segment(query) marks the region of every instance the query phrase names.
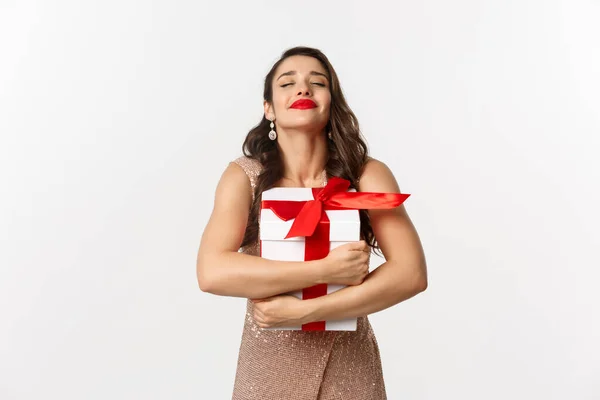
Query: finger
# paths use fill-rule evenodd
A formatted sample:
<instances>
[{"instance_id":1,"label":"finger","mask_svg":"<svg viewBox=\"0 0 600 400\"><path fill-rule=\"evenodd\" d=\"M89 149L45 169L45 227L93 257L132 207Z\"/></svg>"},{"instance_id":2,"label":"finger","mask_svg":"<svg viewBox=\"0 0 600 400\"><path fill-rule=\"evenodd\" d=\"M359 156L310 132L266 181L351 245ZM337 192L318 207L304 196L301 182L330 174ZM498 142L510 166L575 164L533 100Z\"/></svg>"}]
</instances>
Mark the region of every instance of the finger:
<instances>
[{"instance_id":1,"label":"finger","mask_svg":"<svg viewBox=\"0 0 600 400\"><path fill-rule=\"evenodd\" d=\"M258 307L254 307L254 316L257 317L263 317L264 314L262 310Z\"/></svg>"},{"instance_id":2,"label":"finger","mask_svg":"<svg viewBox=\"0 0 600 400\"><path fill-rule=\"evenodd\" d=\"M265 311L260 308L255 308L255 315L257 315L260 319L264 321L267 317L267 313L265 313Z\"/></svg>"},{"instance_id":3,"label":"finger","mask_svg":"<svg viewBox=\"0 0 600 400\"><path fill-rule=\"evenodd\" d=\"M354 250L364 252L362 253L370 254L371 250L370 246L365 243L365 244L360 246L360 247L354 249Z\"/></svg>"},{"instance_id":4,"label":"finger","mask_svg":"<svg viewBox=\"0 0 600 400\"><path fill-rule=\"evenodd\" d=\"M257 303L265 301L267 299L261 298L257 299L250 299L253 303Z\"/></svg>"},{"instance_id":5,"label":"finger","mask_svg":"<svg viewBox=\"0 0 600 400\"><path fill-rule=\"evenodd\" d=\"M366 243L364 240L360 240L362 241L352 242L348 244L351 250L363 250Z\"/></svg>"},{"instance_id":6,"label":"finger","mask_svg":"<svg viewBox=\"0 0 600 400\"><path fill-rule=\"evenodd\" d=\"M264 328L269 327L269 323L266 318L265 318L261 316L261 317L256 318L255 321L261 328Z\"/></svg>"},{"instance_id":7,"label":"finger","mask_svg":"<svg viewBox=\"0 0 600 400\"><path fill-rule=\"evenodd\" d=\"M254 320L257 324L261 324L264 323L264 318L261 314L255 313L254 312L253 318L254 316Z\"/></svg>"}]
</instances>

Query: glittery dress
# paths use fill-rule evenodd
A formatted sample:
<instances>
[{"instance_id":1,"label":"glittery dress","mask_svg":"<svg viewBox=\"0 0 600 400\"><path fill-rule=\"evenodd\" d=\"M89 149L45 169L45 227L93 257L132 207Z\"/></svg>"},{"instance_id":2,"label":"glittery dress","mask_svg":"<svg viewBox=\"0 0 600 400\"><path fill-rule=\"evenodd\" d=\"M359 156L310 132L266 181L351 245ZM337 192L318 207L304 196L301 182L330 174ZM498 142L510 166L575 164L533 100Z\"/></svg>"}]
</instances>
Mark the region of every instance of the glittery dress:
<instances>
[{"instance_id":1,"label":"glittery dress","mask_svg":"<svg viewBox=\"0 0 600 400\"><path fill-rule=\"evenodd\" d=\"M237 366L232 400L383 400L387 399L384 384L378 344L367 317L358 317L357 331L298 331L262 330L254 321L252 315L253 303L248 300ZM258 161L245 157L240 157L233 161L243 168L250 180L253 190L262 167ZM247 254L259 256L259 241L240 250Z\"/></svg>"}]
</instances>

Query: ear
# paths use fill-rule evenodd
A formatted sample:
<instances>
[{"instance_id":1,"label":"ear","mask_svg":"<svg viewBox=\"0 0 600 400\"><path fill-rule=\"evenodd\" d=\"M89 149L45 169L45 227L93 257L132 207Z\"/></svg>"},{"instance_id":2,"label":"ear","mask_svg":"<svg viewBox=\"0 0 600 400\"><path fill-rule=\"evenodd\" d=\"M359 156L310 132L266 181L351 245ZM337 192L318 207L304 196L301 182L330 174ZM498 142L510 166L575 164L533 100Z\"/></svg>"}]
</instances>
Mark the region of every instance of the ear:
<instances>
[{"instance_id":1,"label":"ear","mask_svg":"<svg viewBox=\"0 0 600 400\"><path fill-rule=\"evenodd\" d=\"M264 100L263 104L265 117L269 120L273 121L275 118L272 105L265 100Z\"/></svg>"}]
</instances>

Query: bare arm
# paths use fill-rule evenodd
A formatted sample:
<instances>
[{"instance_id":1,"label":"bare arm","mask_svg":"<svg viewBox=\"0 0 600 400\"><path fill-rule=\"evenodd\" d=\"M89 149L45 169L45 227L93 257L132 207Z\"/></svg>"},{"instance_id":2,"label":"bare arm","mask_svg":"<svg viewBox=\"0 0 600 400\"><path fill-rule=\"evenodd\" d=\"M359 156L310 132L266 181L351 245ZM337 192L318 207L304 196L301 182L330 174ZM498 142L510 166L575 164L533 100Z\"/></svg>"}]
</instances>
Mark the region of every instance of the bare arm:
<instances>
[{"instance_id":1,"label":"bare arm","mask_svg":"<svg viewBox=\"0 0 600 400\"><path fill-rule=\"evenodd\" d=\"M427 271L425 257L419 237L403 205L393 210L370 210L369 214L374 232L386 261L368 275L361 285L347 287L329 295L314 299L303 301L304 313L303 323L315 321L343 319L368 315L387 308L412 297L427 288ZM372 159L366 166L360 181L359 190L373 192L401 192L392 173L384 163Z\"/></svg>"},{"instance_id":2,"label":"bare arm","mask_svg":"<svg viewBox=\"0 0 600 400\"><path fill-rule=\"evenodd\" d=\"M217 186L213 210L202 237L197 258L197 277L199 286L202 291L220 295L255 299L267 297L312 286L319 283L326 283L323 260L313 261L284 262L271 260L237 252L244 236L252 199L252 194L249 180L242 168L234 163L230 163L224 172Z\"/></svg>"}]
</instances>

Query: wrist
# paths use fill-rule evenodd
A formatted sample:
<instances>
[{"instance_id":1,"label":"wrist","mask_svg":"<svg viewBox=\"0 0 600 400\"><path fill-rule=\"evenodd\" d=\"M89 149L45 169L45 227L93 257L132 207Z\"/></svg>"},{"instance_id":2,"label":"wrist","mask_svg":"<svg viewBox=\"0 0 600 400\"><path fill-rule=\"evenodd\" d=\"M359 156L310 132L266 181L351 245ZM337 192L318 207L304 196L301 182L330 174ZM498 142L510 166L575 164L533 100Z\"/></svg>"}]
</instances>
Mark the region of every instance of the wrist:
<instances>
[{"instance_id":1,"label":"wrist","mask_svg":"<svg viewBox=\"0 0 600 400\"><path fill-rule=\"evenodd\" d=\"M301 324L304 324L316 321L318 320L318 311L319 297L314 299L304 300L301 301Z\"/></svg>"},{"instance_id":2,"label":"wrist","mask_svg":"<svg viewBox=\"0 0 600 400\"><path fill-rule=\"evenodd\" d=\"M307 263L313 264L308 266L314 273L314 277L313 279L315 284L328 284L330 279L328 272L329 270L329 264L326 258L318 260L310 261Z\"/></svg>"}]
</instances>

